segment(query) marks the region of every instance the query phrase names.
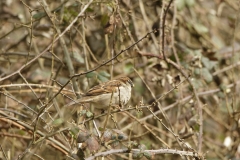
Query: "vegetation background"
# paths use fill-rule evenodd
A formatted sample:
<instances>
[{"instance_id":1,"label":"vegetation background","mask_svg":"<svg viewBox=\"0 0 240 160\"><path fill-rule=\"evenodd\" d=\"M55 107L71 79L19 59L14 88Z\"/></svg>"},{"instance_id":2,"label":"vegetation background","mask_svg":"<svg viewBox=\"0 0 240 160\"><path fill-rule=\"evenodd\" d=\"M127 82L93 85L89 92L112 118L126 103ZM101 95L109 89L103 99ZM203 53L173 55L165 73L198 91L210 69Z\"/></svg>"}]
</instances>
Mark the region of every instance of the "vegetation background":
<instances>
[{"instance_id":1,"label":"vegetation background","mask_svg":"<svg viewBox=\"0 0 240 160\"><path fill-rule=\"evenodd\" d=\"M57 1L45 0L21 0L17 1L3 0L0 4L0 140L0 159L87 159L128 159L240 159L240 113L240 89L239 85L240 45L240 1L236 0L86 0L61 0ZM88 106L63 107L68 103L73 102L92 86L122 76L127 76L131 78L135 85L130 102L122 108L110 108L104 112Z\"/></svg>"}]
</instances>

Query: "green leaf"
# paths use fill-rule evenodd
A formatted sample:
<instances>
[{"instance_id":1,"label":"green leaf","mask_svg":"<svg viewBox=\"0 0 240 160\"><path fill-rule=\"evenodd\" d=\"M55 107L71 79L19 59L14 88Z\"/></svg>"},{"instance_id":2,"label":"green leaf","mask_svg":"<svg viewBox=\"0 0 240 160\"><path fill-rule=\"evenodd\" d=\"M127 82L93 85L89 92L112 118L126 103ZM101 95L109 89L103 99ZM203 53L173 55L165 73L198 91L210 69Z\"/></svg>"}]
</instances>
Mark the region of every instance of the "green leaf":
<instances>
[{"instance_id":1,"label":"green leaf","mask_svg":"<svg viewBox=\"0 0 240 160\"><path fill-rule=\"evenodd\" d=\"M90 8L87 8L86 11L89 12L94 12L94 9Z\"/></svg>"},{"instance_id":2,"label":"green leaf","mask_svg":"<svg viewBox=\"0 0 240 160\"><path fill-rule=\"evenodd\" d=\"M108 77L107 79L106 77L99 74L98 73L97 77L101 82L105 82L108 81Z\"/></svg>"},{"instance_id":3,"label":"green leaf","mask_svg":"<svg viewBox=\"0 0 240 160\"><path fill-rule=\"evenodd\" d=\"M207 69L210 70L214 68L212 67L215 67L217 63L218 62L212 61L211 61L207 58L206 57L202 57L202 62Z\"/></svg>"},{"instance_id":4,"label":"green leaf","mask_svg":"<svg viewBox=\"0 0 240 160\"><path fill-rule=\"evenodd\" d=\"M87 110L82 110L79 114L79 116L82 116L86 114Z\"/></svg>"},{"instance_id":5,"label":"green leaf","mask_svg":"<svg viewBox=\"0 0 240 160\"><path fill-rule=\"evenodd\" d=\"M30 74L29 79L33 82L38 83L40 81L45 81L45 80L50 78L51 74L50 70L46 69L39 69L39 68L35 70Z\"/></svg>"},{"instance_id":6,"label":"green leaf","mask_svg":"<svg viewBox=\"0 0 240 160\"><path fill-rule=\"evenodd\" d=\"M99 131L104 131L104 128L100 127L99 126Z\"/></svg>"},{"instance_id":7,"label":"green leaf","mask_svg":"<svg viewBox=\"0 0 240 160\"><path fill-rule=\"evenodd\" d=\"M225 84L221 84L220 87L221 90L225 92L226 92L227 88L228 88ZM223 98L222 96L221 98ZM224 95L224 97L225 97L225 96Z\"/></svg>"},{"instance_id":8,"label":"green leaf","mask_svg":"<svg viewBox=\"0 0 240 160\"><path fill-rule=\"evenodd\" d=\"M198 56L202 57L202 50L198 49L196 50L189 50L189 54L193 56Z\"/></svg>"},{"instance_id":9,"label":"green leaf","mask_svg":"<svg viewBox=\"0 0 240 160\"><path fill-rule=\"evenodd\" d=\"M200 68L195 68L194 70L194 74L199 75L202 73Z\"/></svg>"},{"instance_id":10,"label":"green leaf","mask_svg":"<svg viewBox=\"0 0 240 160\"><path fill-rule=\"evenodd\" d=\"M193 78L191 79L193 86L197 89L203 87L203 85L200 79Z\"/></svg>"},{"instance_id":11,"label":"green leaf","mask_svg":"<svg viewBox=\"0 0 240 160\"><path fill-rule=\"evenodd\" d=\"M207 83L209 83L213 81L213 76L212 75L207 68L202 68L202 73L203 77Z\"/></svg>"},{"instance_id":12,"label":"green leaf","mask_svg":"<svg viewBox=\"0 0 240 160\"><path fill-rule=\"evenodd\" d=\"M108 22L109 20L109 16L107 14L103 14L101 18L101 26L105 26Z\"/></svg>"},{"instance_id":13,"label":"green leaf","mask_svg":"<svg viewBox=\"0 0 240 160\"><path fill-rule=\"evenodd\" d=\"M187 6L191 7L192 6L195 4L195 0L187 0L185 1Z\"/></svg>"},{"instance_id":14,"label":"green leaf","mask_svg":"<svg viewBox=\"0 0 240 160\"><path fill-rule=\"evenodd\" d=\"M147 159L151 160L153 156L150 152L143 152L143 154Z\"/></svg>"},{"instance_id":15,"label":"green leaf","mask_svg":"<svg viewBox=\"0 0 240 160\"><path fill-rule=\"evenodd\" d=\"M101 71L100 70L99 75L106 77L110 77L110 74L108 72L104 71Z\"/></svg>"},{"instance_id":16,"label":"green leaf","mask_svg":"<svg viewBox=\"0 0 240 160\"><path fill-rule=\"evenodd\" d=\"M133 64L131 63L129 63L125 65L123 69L125 74L128 74L132 72L133 70Z\"/></svg>"},{"instance_id":17,"label":"green leaf","mask_svg":"<svg viewBox=\"0 0 240 160\"><path fill-rule=\"evenodd\" d=\"M88 118L93 117L93 113L89 111L86 112L86 117Z\"/></svg>"},{"instance_id":18,"label":"green leaf","mask_svg":"<svg viewBox=\"0 0 240 160\"><path fill-rule=\"evenodd\" d=\"M78 62L82 64L84 64L84 59L81 54L80 54L77 52L73 52L72 54L74 59Z\"/></svg>"},{"instance_id":19,"label":"green leaf","mask_svg":"<svg viewBox=\"0 0 240 160\"><path fill-rule=\"evenodd\" d=\"M35 19L39 19L47 15L46 14L45 12L40 12L33 15L34 20Z\"/></svg>"},{"instance_id":20,"label":"green leaf","mask_svg":"<svg viewBox=\"0 0 240 160\"><path fill-rule=\"evenodd\" d=\"M134 81L134 86L133 90L134 88L134 93L143 94L145 92L145 88L141 86L143 86L142 80L139 78L135 78Z\"/></svg>"},{"instance_id":21,"label":"green leaf","mask_svg":"<svg viewBox=\"0 0 240 160\"><path fill-rule=\"evenodd\" d=\"M89 72L91 73L87 73L86 76L88 78L92 78L96 76L96 72Z\"/></svg>"},{"instance_id":22,"label":"green leaf","mask_svg":"<svg viewBox=\"0 0 240 160\"><path fill-rule=\"evenodd\" d=\"M68 22L74 17L78 15L78 12L74 11L76 10L72 8L65 8L64 11L63 17L64 21Z\"/></svg>"},{"instance_id":23,"label":"green leaf","mask_svg":"<svg viewBox=\"0 0 240 160\"><path fill-rule=\"evenodd\" d=\"M184 9L182 8L185 8L186 4L185 0L176 0L177 9L180 11Z\"/></svg>"},{"instance_id":24,"label":"green leaf","mask_svg":"<svg viewBox=\"0 0 240 160\"><path fill-rule=\"evenodd\" d=\"M61 118L54 120L52 124L56 126L62 125L61 124L65 121Z\"/></svg>"},{"instance_id":25,"label":"green leaf","mask_svg":"<svg viewBox=\"0 0 240 160\"><path fill-rule=\"evenodd\" d=\"M74 128L71 128L70 132L75 138L76 136L79 132L79 128L77 127L73 127Z\"/></svg>"},{"instance_id":26,"label":"green leaf","mask_svg":"<svg viewBox=\"0 0 240 160\"><path fill-rule=\"evenodd\" d=\"M208 28L203 25L199 23L194 23L193 26L195 29L199 34L203 33L207 33L209 31Z\"/></svg>"},{"instance_id":27,"label":"green leaf","mask_svg":"<svg viewBox=\"0 0 240 160\"><path fill-rule=\"evenodd\" d=\"M18 134L23 135L27 134L26 133L26 131L22 130L18 130Z\"/></svg>"},{"instance_id":28,"label":"green leaf","mask_svg":"<svg viewBox=\"0 0 240 160\"><path fill-rule=\"evenodd\" d=\"M138 151L133 151L132 155L133 159L141 159L143 157L143 153Z\"/></svg>"}]
</instances>

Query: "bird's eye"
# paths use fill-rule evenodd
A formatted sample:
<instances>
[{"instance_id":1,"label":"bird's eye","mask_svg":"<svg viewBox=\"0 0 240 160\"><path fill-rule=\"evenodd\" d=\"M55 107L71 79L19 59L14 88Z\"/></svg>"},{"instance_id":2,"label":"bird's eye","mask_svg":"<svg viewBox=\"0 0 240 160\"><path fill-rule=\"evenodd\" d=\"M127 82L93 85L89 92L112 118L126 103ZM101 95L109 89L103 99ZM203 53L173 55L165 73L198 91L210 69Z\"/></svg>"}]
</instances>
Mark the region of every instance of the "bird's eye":
<instances>
[{"instance_id":1,"label":"bird's eye","mask_svg":"<svg viewBox=\"0 0 240 160\"><path fill-rule=\"evenodd\" d=\"M134 85L131 80L128 80L128 83L132 86L130 87L134 87Z\"/></svg>"}]
</instances>

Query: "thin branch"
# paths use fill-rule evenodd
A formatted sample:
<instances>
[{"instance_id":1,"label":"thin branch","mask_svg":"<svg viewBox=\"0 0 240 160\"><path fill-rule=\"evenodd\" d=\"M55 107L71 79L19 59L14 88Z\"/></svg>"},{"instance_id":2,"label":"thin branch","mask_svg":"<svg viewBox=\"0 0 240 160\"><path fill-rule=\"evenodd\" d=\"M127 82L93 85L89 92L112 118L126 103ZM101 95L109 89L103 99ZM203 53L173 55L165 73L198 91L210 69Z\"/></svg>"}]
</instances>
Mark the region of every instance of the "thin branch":
<instances>
[{"instance_id":1,"label":"thin branch","mask_svg":"<svg viewBox=\"0 0 240 160\"><path fill-rule=\"evenodd\" d=\"M93 160L98 157L102 157L106 156L111 155L122 153L148 153L156 155L161 154L176 154L180 156L189 156L195 158L200 158L200 157L197 153L188 151L182 151L174 149L166 149L152 150L148 150L132 149L111 149L111 150L103 152L98 153L93 156L91 156L85 159L86 160Z\"/></svg>"},{"instance_id":2,"label":"thin branch","mask_svg":"<svg viewBox=\"0 0 240 160\"><path fill-rule=\"evenodd\" d=\"M167 62L167 58L165 54L165 24L168 11L173 1L174 0L170 0L167 7L166 8L166 9L163 16L163 20L162 24L163 22L162 27L162 53L165 61L166 60Z\"/></svg>"}]
</instances>

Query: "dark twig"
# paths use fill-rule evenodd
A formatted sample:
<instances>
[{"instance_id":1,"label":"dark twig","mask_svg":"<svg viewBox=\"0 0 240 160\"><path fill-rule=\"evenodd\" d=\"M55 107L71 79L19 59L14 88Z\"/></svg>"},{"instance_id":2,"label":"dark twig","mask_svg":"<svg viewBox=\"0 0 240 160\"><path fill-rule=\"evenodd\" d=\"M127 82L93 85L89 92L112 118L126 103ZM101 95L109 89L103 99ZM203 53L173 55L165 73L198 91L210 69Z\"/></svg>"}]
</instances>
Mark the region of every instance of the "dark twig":
<instances>
[{"instance_id":1,"label":"dark twig","mask_svg":"<svg viewBox=\"0 0 240 160\"><path fill-rule=\"evenodd\" d=\"M2 147L2 145L0 145L0 148L6 160L8 160L8 158Z\"/></svg>"},{"instance_id":2,"label":"dark twig","mask_svg":"<svg viewBox=\"0 0 240 160\"><path fill-rule=\"evenodd\" d=\"M165 48L164 50L165 44L165 26L166 18L167 14L172 2L173 2L173 0L169 0L171 1L169 2L167 7L164 13L163 17L163 21L162 24L163 22L162 27L162 53L165 61L167 61L167 58L165 54L165 50L164 52Z\"/></svg>"}]
</instances>

